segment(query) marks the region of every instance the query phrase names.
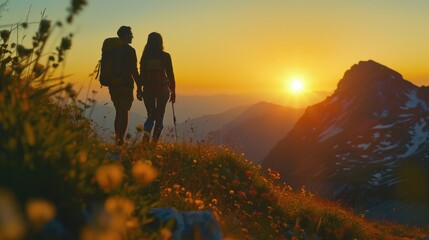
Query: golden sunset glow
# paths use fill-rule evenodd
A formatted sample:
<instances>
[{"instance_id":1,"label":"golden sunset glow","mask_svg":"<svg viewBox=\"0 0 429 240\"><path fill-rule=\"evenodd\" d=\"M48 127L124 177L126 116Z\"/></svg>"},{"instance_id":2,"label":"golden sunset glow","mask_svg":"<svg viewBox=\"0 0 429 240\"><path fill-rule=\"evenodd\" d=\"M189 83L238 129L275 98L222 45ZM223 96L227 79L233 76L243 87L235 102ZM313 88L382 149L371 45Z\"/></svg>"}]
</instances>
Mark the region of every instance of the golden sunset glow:
<instances>
[{"instance_id":1,"label":"golden sunset glow","mask_svg":"<svg viewBox=\"0 0 429 240\"><path fill-rule=\"evenodd\" d=\"M300 78L295 78L291 80L288 87L289 91L295 94L298 94L303 92L304 90L304 83L302 79Z\"/></svg>"},{"instance_id":2,"label":"golden sunset glow","mask_svg":"<svg viewBox=\"0 0 429 240\"><path fill-rule=\"evenodd\" d=\"M107 0L105 1L88 1L88 6L76 19L75 24L68 29L74 33L72 51L67 57L67 73L73 73L67 80L84 89L88 88L90 80L88 76L93 70L101 56L101 44L105 38L115 36L119 26L127 25L132 27L134 37L131 44L135 49L139 60L149 33L155 31L162 34L165 50L171 54L177 83L177 90L179 95L251 94L265 98L274 94L285 95L308 97L310 91L332 92L345 71L360 61L374 60L399 72L416 85L426 85L429 78L429 48L426 47L429 34L425 29L429 20L429 16L425 11L429 6L429 1L389 1L389 14L384 15L381 22L379 5L384 9L383 5L370 0L354 1L345 1L333 0L328 4L324 1L305 2L295 1L276 1L270 4L255 0L194 2L190 0L178 1L135 1L125 4L120 1ZM63 19L66 11L66 4L62 1L52 0L8 1L7 10L1 14L2 24L19 22L28 15L29 22L40 20L39 12L45 12L53 21ZM291 83L292 78L279 76L303 70L311 72L311 76L302 76L302 83ZM107 91L95 83L90 88L99 92L98 96L110 101ZM31 31L23 30L22 34L31 35ZM24 39L31 42L31 36ZM283 103L280 97L278 103Z\"/></svg>"}]
</instances>

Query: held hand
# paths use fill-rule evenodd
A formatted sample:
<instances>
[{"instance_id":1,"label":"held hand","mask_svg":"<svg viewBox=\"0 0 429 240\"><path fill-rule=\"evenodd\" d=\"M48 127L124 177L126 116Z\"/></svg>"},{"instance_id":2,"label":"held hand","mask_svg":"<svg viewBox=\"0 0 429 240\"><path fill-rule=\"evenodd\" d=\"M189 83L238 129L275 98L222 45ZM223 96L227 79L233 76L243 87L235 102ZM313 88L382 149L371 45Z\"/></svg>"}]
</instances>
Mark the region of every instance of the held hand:
<instances>
[{"instance_id":1,"label":"held hand","mask_svg":"<svg viewBox=\"0 0 429 240\"><path fill-rule=\"evenodd\" d=\"M170 100L169 101L173 103L175 103L176 99L176 96L175 91L172 91L170 96Z\"/></svg>"},{"instance_id":2,"label":"held hand","mask_svg":"<svg viewBox=\"0 0 429 240\"><path fill-rule=\"evenodd\" d=\"M143 93L140 87L138 88L137 89L136 96L139 101L142 101L143 99Z\"/></svg>"}]
</instances>

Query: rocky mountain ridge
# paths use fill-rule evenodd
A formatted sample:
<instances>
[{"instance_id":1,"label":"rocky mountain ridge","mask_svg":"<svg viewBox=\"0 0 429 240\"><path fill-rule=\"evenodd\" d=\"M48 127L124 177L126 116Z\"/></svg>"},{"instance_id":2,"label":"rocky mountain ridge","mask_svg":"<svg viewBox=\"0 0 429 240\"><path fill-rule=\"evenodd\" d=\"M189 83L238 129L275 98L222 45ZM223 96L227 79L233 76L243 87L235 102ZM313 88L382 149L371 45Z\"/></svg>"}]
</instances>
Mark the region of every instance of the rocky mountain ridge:
<instances>
[{"instance_id":1,"label":"rocky mountain ridge","mask_svg":"<svg viewBox=\"0 0 429 240\"><path fill-rule=\"evenodd\" d=\"M346 71L335 92L323 101L307 108L304 114L285 138L282 139L263 161L263 167L279 170L285 181L295 187L305 186L309 189L325 197L340 200L346 204L373 217L411 224L429 223L429 180L428 176L429 162L429 88L416 86L406 80L397 72L376 62L370 60L360 62Z\"/></svg>"}]
</instances>

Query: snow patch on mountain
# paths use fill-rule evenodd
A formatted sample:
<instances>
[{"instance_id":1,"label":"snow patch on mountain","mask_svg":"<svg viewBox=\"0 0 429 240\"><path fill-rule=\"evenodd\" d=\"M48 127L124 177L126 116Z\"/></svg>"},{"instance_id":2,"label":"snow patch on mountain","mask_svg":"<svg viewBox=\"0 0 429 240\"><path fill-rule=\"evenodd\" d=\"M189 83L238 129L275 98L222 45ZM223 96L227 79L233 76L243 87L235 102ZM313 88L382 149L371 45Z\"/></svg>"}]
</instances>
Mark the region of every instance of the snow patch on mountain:
<instances>
[{"instance_id":1,"label":"snow patch on mountain","mask_svg":"<svg viewBox=\"0 0 429 240\"><path fill-rule=\"evenodd\" d=\"M393 127L395 124L396 123L391 123L393 124L382 125L384 124L379 124L373 127L373 129L385 129Z\"/></svg>"},{"instance_id":2,"label":"snow patch on mountain","mask_svg":"<svg viewBox=\"0 0 429 240\"><path fill-rule=\"evenodd\" d=\"M330 138L331 137L336 135L342 132L343 129L338 126L334 124L332 124L332 125L325 130L325 131L320 134L319 135L319 142L322 142Z\"/></svg>"},{"instance_id":3,"label":"snow patch on mountain","mask_svg":"<svg viewBox=\"0 0 429 240\"><path fill-rule=\"evenodd\" d=\"M397 148L400 144L400 142L399 141L394 144L393 144L389 141L384 140L382 141L381 141L374 152L386 151L391 150Z\"/></svg>"},{"instance_id":4,"label":"snow patch on mountain","mask_svg":"<svg viewBox=\"0 0 429 240\"><path fill-rule=\"evenodd\" d=\"M428 131L424 131L424 127L425 127L427 123L424 119L421 119L420 122L416 123L409 132L411 136L410 142L406 145L407 149L408 150L404 153L400 155L397 156L401 157L408 157L417 151L420 145L425 143L429 138L429 133Z\"/></svg>"},{"instance_id":5,"label":"snow patch on mountain","mask_svg":"<svg viewBox=\"0 0 429 240\"><path fill-rule=\"evenodd\" d=\"M381 118L385 118L388 117L389 113L388 109L383 109L381 113L374 112L373 115L375 117Z\"/></svg>"},{"instance_id":6,"label":"snow patch on mountain","mask_svg":"<svg viewBox=\"0 0 429 240\"><path fill-rule=\"evenodd\" d=\"M356 147L362 149L363 150L367 150L368 148L371 144L372 143L368 143L364 144L360 144Z\"/></svg>"},{"instance_id":7,"label":"snow patch on mountain","mask_svg":"<svg viewBox=\"0 0 429 240\"><path fill-rule=\"evenodd\" d=\"M373 174L371 179L368 182L369 184L374 186L378 186L381 181L383 178L382 173L378 172L374 174Z\"/></svg>"},{"instance_id":8,"label":"snow patch on mountain","mask_svg":"<svg viewBox=\"0 0 429 240\"><path fill-rule=\"evenodd\" d=\"M412 91L411 89L408 93L404 94L408 97L408 101L405 104L405 105L400 108L403 109L411 109L415 108L420 104L423 108L425 111L429 111L429 109L425 101L422 100L418 97L417 92L414 88Z\"/></svg>"}]
</instances>

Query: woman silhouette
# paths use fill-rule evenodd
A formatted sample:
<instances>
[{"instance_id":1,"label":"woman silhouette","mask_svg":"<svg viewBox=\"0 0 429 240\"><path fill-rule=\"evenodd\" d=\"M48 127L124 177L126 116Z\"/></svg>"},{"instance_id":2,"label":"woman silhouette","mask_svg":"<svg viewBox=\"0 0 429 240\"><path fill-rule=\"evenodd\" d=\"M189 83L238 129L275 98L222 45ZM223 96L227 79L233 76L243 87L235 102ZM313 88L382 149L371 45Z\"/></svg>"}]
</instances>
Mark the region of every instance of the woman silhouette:
<instances>
[{"instance_id":1,"label":"woman silhouette","mask_svg":"<svg viewBox=\"0 0 429 240\"><path fill-rule=\"evenodd\" d=\"M159 140L163 127L163 121L166 105L170 97L170 102L174 103L176 98L175 93L175 81L170 54L164 51L162 36L159 33L153 32L148 35L148 39L143 52L140 62L140 72L143 83L143 91L138 90L138 98L140 101L143 96L144 103L147 111L147 119L144 124L144 130L143 141L148 142L153 129L152 141L155 143Z\"/></svg>"}]
</instances>

